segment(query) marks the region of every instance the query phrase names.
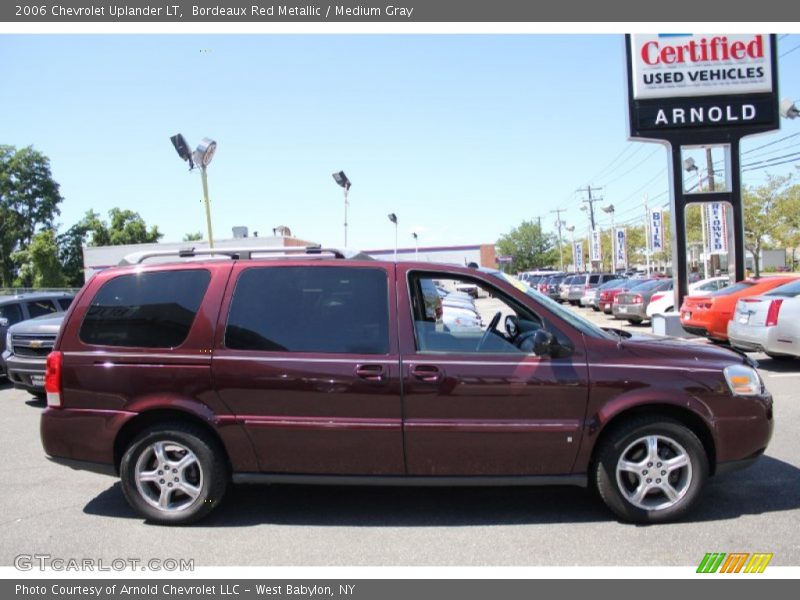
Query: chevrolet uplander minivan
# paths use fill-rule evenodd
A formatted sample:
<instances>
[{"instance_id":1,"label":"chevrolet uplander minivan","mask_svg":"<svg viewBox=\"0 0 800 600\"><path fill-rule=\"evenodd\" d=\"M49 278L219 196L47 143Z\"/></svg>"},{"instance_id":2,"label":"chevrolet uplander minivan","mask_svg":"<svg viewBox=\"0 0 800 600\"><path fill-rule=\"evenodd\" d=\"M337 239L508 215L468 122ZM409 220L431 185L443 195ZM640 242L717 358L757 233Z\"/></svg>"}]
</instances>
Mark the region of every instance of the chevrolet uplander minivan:
<instances>
[{"instance_id":1,"label":"chevrolet uplander minivan","mask_svg":"<svg viewBox=\"0 0 800 600\"><path fill-rule=\"evenodd\" d=\"M170 262L153 262L144 254L123 261L132 264L99 272L83 288L70 308L46 368L47 407L41 420L44 449L54 462L119 476L127 502L145 519L167 525L199 520L219 504L229 484L262 483L469 486L567 484L593 487L619 519L637 522L664 522L683 517L697 500L709 476L753 463L765 450L773 430L772 401L752 363L733 351L664 338L634 338L595 326L520 283L495 272L426 263L376 261L317 248L299 248L278 257L254 249L188 252ZM438 287L451 290L464 283L478 285L483 329L450 331L444 324Z\"/></svg>"}]
</instances>

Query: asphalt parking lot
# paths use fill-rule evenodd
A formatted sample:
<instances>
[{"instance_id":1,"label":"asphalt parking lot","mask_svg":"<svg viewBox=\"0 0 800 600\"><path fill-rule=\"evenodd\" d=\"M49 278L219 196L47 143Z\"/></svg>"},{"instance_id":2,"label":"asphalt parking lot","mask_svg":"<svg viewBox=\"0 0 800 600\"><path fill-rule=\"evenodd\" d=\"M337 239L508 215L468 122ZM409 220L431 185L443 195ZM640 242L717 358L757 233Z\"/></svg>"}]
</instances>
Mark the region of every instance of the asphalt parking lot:
<instances>
[{"instance_id":1,"label":"asphalt parking lot","mask_svg":"<svg viewBox=\"0 0 800 600\"><path fill-rule=\"evenodd\" d=\"M640 526L618 523L591 491L575 488L425 489L274 486L240 486L232 489L221 507L199 525L181 528L158 527L141 521L126 504L116 479L52 465L45 459L39 440L38 421L44 405L25 393L0 382L0 403L3 413L0 449L3 486L0 520L0 565L12 565L17 554L45 554L65 558L194 559L196 566L261 565L275 566L296 565L509 565L608 565L641 566L697 565L706 552L773 552L772 565L800 565L800 414L800 361L777 362L757 354L766 383L775 398L776 431L766 456L752 468L713 479L690 521L670 525ZM596 320L604 318L586 309L576 309Z\"/></svg>"}]
</instances>

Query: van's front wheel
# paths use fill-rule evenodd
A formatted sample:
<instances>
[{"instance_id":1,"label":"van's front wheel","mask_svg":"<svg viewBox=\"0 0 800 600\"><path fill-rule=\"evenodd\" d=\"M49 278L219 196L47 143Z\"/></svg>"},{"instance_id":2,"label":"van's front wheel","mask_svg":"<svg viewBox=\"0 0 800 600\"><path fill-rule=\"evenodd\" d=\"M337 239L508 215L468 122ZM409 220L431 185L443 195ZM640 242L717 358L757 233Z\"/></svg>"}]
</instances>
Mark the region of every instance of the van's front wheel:
<instances>
[{"instance_id":1,"label":"van's front wheel","mask_svg":"<svg viewBox=\"0 0 800 600\"><path fill-rule=\"evenodd\" d=\"M691 430L679 422L664 418L651 417L633 420L612 431L604 440L596 456L595 479L599 493L609 508L618 516L626 521L658 523L678 520L688 513L700 495L709 473L708 458L701 442Z\"/></svg>"},{"instance_id":2,"label":"van's front wheel","mask_svg":"<svg viewBox=\"0 0 800 600\"><path fill-rule=\"evenodd\" d=\"M148 520L162 524L188 524L205 516L222 500L227 484L228 476L227 467L220 448L214 439L201 429L180 423L174 423L148 429L139 434L128 447L121 461L120 470L123 492L130 506Z\"/></svg>"}]
</instances>

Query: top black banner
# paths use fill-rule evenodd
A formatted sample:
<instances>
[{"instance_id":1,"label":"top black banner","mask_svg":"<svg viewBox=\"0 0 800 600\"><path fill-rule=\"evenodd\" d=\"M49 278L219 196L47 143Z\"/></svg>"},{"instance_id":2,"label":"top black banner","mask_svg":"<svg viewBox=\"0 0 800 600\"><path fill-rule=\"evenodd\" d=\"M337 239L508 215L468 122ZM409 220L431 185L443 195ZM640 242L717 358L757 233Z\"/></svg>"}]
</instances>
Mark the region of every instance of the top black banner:
<instances>
[{"instance_id":1,"label":"top black banner","mask_svg":"<svg viewBox=\"0 0 800 600\"><path fill-rule=\"evenodd\" d=\"M399 23L442 22L659 22L784 22L800 21L800 5L782 0L761 0L756 4L739 0L672 0L668 2L643 2L639 0L562 0L558 2L535 2L529 0L422 0L325 2L285 3L262 0L17 0L0 6L0 21L44 23L65 22L127 22L131 23L156 22L372 22Z\"/></svg>"}]
</instances>

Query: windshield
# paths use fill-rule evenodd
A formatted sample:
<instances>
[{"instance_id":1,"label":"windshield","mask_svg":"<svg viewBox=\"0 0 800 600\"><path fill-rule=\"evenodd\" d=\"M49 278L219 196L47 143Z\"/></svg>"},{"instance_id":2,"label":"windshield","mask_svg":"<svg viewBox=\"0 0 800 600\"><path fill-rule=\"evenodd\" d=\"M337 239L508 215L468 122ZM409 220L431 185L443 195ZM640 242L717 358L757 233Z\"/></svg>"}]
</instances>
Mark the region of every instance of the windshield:
<instances>
[{"instance_id":1,"label":"windshield","mask_svg":"<svg viewBox=\"0 0 800 600\"><path fill-rule=\"evenodd\" d=\"M741 291L745 290L754 285L754 282L748 281L743 281L717 291L707 294L710 296L724 296L734 294Z\"/></svg>"},{"instance_id":2,"label":"windshield","mask_svg":"<svg viewBox=\"0 0 800 600\"><path fill-rule=\"evenodd\" d=\"M771 296L782 296L795 297L800 295L800 280L782 285L764 295Z\"/></svg>"},{"instance_id":3,"label":"windshield","mask_svg":"<svg viewBox=\"0 0 800 600\"><path fill-rule=\"evenodd\" d=\"M524 292L532 298L562 319L586 335L597 338L610 339L614 339L613 336L596 325L577 314L567 309L547 296L535 290L528 289Z\"/></svg>"},{"instance_id":4,"label":"windshield","mask_svg":"<svg viewBox=\"0 0 800 600\"><path fill-rule=\"evenodd\" d=\"M653 280L647 280L632 287L631 291L641 292L639 291L648 291L653 289L665 283L665 280L659 279Z\"/></svg>"}]
</instances>

